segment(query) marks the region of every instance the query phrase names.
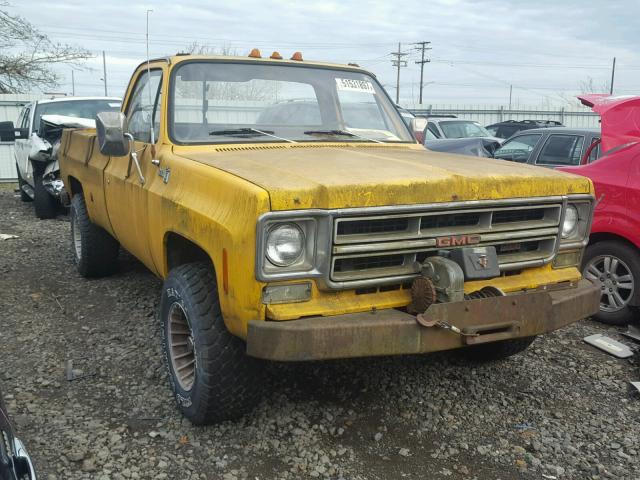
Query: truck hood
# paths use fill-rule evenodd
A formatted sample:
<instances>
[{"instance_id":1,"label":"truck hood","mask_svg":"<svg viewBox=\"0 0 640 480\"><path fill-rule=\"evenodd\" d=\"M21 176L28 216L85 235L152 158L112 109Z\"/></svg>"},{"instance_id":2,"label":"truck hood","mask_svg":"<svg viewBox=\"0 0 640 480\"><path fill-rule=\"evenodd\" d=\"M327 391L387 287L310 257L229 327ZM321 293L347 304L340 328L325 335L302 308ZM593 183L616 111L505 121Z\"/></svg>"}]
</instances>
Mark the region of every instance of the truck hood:
<instances>
[{"instance_id":1,"label":"truck hood","mask_svg":"<svg viewBox=\"0 0 640 480\"><path fill-rule=\"evenodd\" d=\"M419 146L357 145L312 145L308 144L268 145L224 146L205 149L200 147L175 147L176 154L226 171L264 188L270 196L272 210L284 210L314 208L326 209L431 203L455 201L547 196L592 192L591 181L585 178L542 168L507 161L430 152Z\"/></svg>"},{"instance_id":2,"label":"truck hood","mask_svg":"<svg viewBox=\"0 0 640 480\"><path fill-rule=\"evenodd\" d=\"M601 118L601 131L602 135L601 144L601 151L606 152L621 145L640 141L640 96L634 96L630 95L622 96L614 96L606 94L590 94L577 97L585 105L591 107L593 111L599 114Z\"/></svg>"}]
</instances>

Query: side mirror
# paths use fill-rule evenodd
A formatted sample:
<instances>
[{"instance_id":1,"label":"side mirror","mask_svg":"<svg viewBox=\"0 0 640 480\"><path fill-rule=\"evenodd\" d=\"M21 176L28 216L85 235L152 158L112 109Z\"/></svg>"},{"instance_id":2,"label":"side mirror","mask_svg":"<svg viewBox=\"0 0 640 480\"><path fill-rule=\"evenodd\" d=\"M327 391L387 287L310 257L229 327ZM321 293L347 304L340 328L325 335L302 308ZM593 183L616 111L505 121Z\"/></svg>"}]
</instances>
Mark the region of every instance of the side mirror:
<instances>
[{"instance_id":1,"label":"side mirror","mask_svg":"<svg viewBox=\"0 0 640 480\"><path fill-rule=\"evenodd\" d=\"M12 121L6 121L4 122L0 122L0 141L7 142L14 142L16 138L15 131L15 127Z\"/></svg>"},{"instance_id":2,"label":"side mirror","mask_svg":"<svg viewBox=\"0 0 640 480\"><path fill-rule=\"evenodd\" d=\"M125 115L121 112L102 112L97 114L96 121L96 127L99 146L100 150L103 155L121 157L130 153L130 139L125 135L127 130L127 121Z\"/></svg>"}]
</instances>

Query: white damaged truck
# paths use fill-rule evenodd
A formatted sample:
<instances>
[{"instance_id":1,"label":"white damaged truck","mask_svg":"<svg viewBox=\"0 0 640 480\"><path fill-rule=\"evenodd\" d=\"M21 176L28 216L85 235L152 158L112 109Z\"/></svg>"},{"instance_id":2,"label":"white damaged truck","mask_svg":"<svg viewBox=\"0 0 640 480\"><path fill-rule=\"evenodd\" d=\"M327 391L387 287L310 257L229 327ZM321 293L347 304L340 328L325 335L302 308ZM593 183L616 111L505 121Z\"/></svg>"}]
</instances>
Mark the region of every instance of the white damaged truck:
<instances>
[{"instance_id":1,"label":"white damaged truck","mask_svg":"<svg viewBox=\"0 0 640 480\"><path fill-rule=\"evenodd\" d=\"M61 195L64 195L64 186L59 174L59 168L57 158L63 128L95 128L95 117L98 112L120 110L121 99L113 97L59 97L29 103L23 107L16 124L12 122L0 122L0 141L14 142L14 152L21 199L26 202L34 201L36 217L42 219L55 217L60 205Z\"/></svg>"}]
</instances>

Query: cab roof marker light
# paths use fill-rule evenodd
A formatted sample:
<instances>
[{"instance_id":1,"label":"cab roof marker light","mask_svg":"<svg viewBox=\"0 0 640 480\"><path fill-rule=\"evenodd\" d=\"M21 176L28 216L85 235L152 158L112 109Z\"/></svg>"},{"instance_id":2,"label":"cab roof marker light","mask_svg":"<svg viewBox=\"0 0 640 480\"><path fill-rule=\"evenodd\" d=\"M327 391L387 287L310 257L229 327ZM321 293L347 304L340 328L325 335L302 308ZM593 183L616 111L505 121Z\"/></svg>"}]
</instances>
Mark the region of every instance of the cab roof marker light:
<instances>
[{"instance_id":1,"label":"cab roof marker light","mask_svg":"<svg viewBox=\"0 0 640 480\"><path fill-rule=\"evenodd\" d=\"M298 51L292 55L291 60L296 61L303 61L302 53Z\"/></svg>"},{"instance_id":2,"label":"cab roof marker light","mask_svg":"<svg viewBox=\"0 0 640 480\"><path fill-rule=\"evenodd\" d=\"M253 48L249 54L248 57L253 58L262 58L261 55L260 50L256 48Z\"/></svg>"},{"instance_id":3,"label":"cab roof marker light","mask_svg":"<svg viewBox=\"0 0 640 480\"><path fill-rule=\"evenodd\" d=\"M271 54L270 59L274 59L281 60L283 59L282 55L279 52L275 51Z\"/></svg>"}]
</instances>

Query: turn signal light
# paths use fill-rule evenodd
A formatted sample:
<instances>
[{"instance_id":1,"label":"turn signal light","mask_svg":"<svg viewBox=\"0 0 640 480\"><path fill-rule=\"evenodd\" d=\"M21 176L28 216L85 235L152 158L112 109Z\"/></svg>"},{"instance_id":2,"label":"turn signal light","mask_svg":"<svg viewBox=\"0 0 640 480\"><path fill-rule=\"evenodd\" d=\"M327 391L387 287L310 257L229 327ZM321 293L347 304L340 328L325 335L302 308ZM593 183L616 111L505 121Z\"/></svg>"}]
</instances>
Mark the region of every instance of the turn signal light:
<instances>
[{"instance_id":1,"label":"turn signal light","mask_svg":"<svg viewBox=\"0 0 640 480\"><path fill-rule=\"evenodd\" d=\"M292 55L291 60L296 61L303 61L303 58L301 52L296 52Z\"/></svg>"},{"instance_id":2,"label":"turn signal light","mask_svg":"<svg viewBox=\"0 0 640 480\"><path fill-rule=\"evenodd\" d=\"M275 51L271 54L270 58L272 59L276 59L281 60L283 58L281 54L279 52Z\"/></svg>"},{"instance_id":3,"label":"turn signal light","mask_svg":"<svg viewBox=\"0 0 640 480\"><path fill-rule=\"evenodd\" d=\"M253 49L252 49L248 56L252 58L261 58L261 54L259 49L255 48Z\"/></svg>"}]
</instances>

